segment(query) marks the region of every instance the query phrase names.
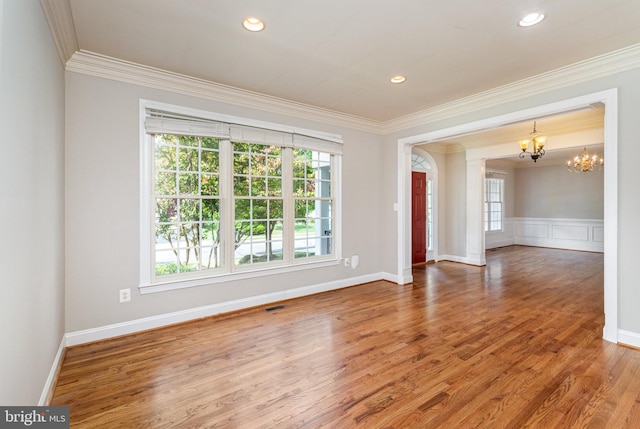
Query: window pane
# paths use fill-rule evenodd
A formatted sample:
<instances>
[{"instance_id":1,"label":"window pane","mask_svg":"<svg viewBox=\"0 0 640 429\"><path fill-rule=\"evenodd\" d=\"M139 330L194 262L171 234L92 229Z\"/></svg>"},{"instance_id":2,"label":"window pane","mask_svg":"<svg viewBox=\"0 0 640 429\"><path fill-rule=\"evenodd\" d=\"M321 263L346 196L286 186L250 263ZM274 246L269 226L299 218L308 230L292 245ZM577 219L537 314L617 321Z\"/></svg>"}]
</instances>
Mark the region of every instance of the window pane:
<instances>
[{"instance_id":1,"label":"window pane","mask_svg":"<svg viewBox=\"0 0 640 429\"><path fill-rule=\"evenodd\" d=\"M255 220L257 219L261 220L263 219L267 219L267 214L268 200L263 200L253 199L253 205L252 209L251 218Z\"/></svg>"},{"instance_id":2,"label":"window pane","mask_svg":"<svg viewBox=\"0 0 640 429\"><path fill-rule=\"evenodd\" d=\"M171 172L157 172L156 175L155 186L155 190L156 194L161 195L176 195L176 174Z\"/></svg>"},{"instance_id":3,"label":"window pane","mask_svg":"<svg viewBox=\"0 0 640 429\"><path fill-rule=\"evenodd\" d=\"M182 147L178 149L178 166L181 171L198 171L199 164L198 163L199 152L198 149L182 148Z\"/></svg>"},{"instance_id":4,"label":"window pane","mask_svg":"<svg viewBox=\"0 0 640 429\"><path fill-rule=\"evenodd\" d=\"M201 166L200 171L205 172L219 172L219 156L218 152L205 150L201 152Z\"/></svg>"},{"instance_id":5,"label":"window pane","mask_svg":"<svg viewBox=\"0 0 640 429\"><path fill-rule=\"evenodd\" d=\"M219 267L218 260L217 248L211 247L202 247L200 251L201 252L200 257L201 264L200 268L203 270L215 268Z\"/></svg>"},{"instance_id":6,"label":"window pane","mask_svg":"<svg viewBox=\"0 0 640 429\"><path fill-rule=\"evenodd\" d=\"M249 183L248 178L241 176L235 176L234 179L234 195L237 196L245 196L249 194Z\"/></svg>"},{"instance_id":7,"label":"window pane","mask_svg":"<svg viewBox=\"0 0 640 429\"><path fill-rule=\"evenodd\" d=\"M183 222L197 221L200 220L200 200L196 199L180 199L179 204L180 220Z\"/></svg>"},{"instance_id":8,"label":"window pane","mask_svg":"<svg viewBox=\"0 0 640 429\"><path fill-rule=\"evenodd\" d=\"M307 212L307 207L308 201L306 200L296 199L294 203L295 212L294 213L295 218L306 218L308 211Z\"/></svg>"},{"instance_id":9,"label":"window pane","mask_svg":"<svg viewBox=\"0 0 640 429\"><path fill-rule=\"evenodd\" d=\"M269 203L269 219L282 219L284 215L283 212L283 200L270 200Z\"/></svg>"},{"instance_id":10,"label":"window pane","mask_svg":"<svg viewBox=\"0 0 640 429\"><path fill-rule=\"evenodd\" d=\"M235 199L235 220L248 220L252 218L251 207L251 200L247 199Z\"/></svg>"},{"instance_id":11,"label":"window pane","mask_svg":"<svg viewBox=\"0 0 640 429\"><path fill-rule=\"evenodd\" d=\"M265 196L266 194L266 179L253 177L250 182L251 184L251 195L254 196Z\"/></svg>"},{"instance_id":12,"label":"window pane","mask_svg":"<svg viewBox=\"0 0 640 429\"><path fill-rule=\"evenodd\" d=\"M296 196L300 197L305 196L305 184L304 180L296 179L294 179L293 184L293 195Z\"/></svg>"},{"instance_id":13,"label":"window pane","mask_svg":"<svg viewBox=\"0 0 640 429\"><path fill-rule=\"evenodd\" d=\"M219 222L209 222L201 225L201 238L203 246L216 246L219 242L219 235L220 231L219 230L220 226Z\"/></svg>"},{"instance_id":14,"label":"window pane","mask_svg":"<svg viewBox=\"0 0 640 429\"><path fill-rule=\"evenodd\" d=\"M156 144L155 153L155 161L156 169L161 170L176 170L176 158L177 150L175 146L168 146L160 144Z\"/></svg>"},{"instance_id":15,"label":"window pane","mask_svg":"<svg viewBox=\"0 0 640 429\"><path fill-rule=\"evenodd\" d=\"M282 196L282 179L270 178L267 181L267 195L269 196L273 196L278 197Z\"/></svg>"},{"instance_id":16,"label":"window pane","mask_svg":"<svg viewBox=\"0 0 640 429\"><path fill-rule=\"evenodd\" d=\"M219 220L220 216L219 207L219 200L215 199L206 199L202 201L202 221L208 221Z\"/></svg>"},{"instance_id":17,"label":"window pane","mask_svg":"<svg viewBox=\"0 0 640 429\"><path fill-rule=\"evenodd\" d=\"M219 149L219 140L216 138L208 137L204 137L202 138L201 139L201 144L203 148L212 149Z\"/></svg>"},{"instance_id":18,"label":"window pane","mask_svg":"<svg viewBox=\"0 0 640 429\"><path fill-rule=\"evenodd\" d=\"M196 146L196 148L199 144L199 139L201 138L194 136L178 136L178 144L182 146Z\"/></svg>"},{"instance_id":19,"label":"window pane","mask_svg":"<svg viewBox=\"0 0 640 429\"><path fill-rule=\"evenodd\" d=\"M179 264L177 255L173 251L169 250L156 250L155 257L155 275L161 275L174 274L178 273L178 266Z\"/></svg>"},{"instance_id":20,"label":"window pane","mask_svg":"<svg viewBox=\"0 0 640 429\"><path fill-rule=\"evenodd\" d=\"M243 251L239 251L240 246L244 246L245 242L251 233L251 221L235 221L235 243L236 253L240 252L242 254L245 254L241 252Z\"/></svg>"},{"instance_id":21,"label":"window pane","mask_svg":"<svg viewBox=\"0 0 640 429\"><path fill-rule=\"evenodd\" d=\"M281 158L277 157L270 157L269 160L267 172L267 175L271 177L279 177L282 175L282 171Z\"/></svg>"},{"instance_id":22,"label":"window pane","mask_svg":"<svg viewBox=\"0 0 640 429\"><path fill-rule=\"evenodd\" d=\"M185 174L183 173L179 175L179 193L183 195L195 195L199 194L199 182L198 184L199 174Z\"/></svg>"},{"instance_id":23,"label":"window pane","mask_svg":"<svg viewBox=\"0 0 640 429\"><path fill-rule=\"evenodd\" d=\"M219 196L219 178L217 175L213 175L203 174L201 177L201 195L206 196Z\"/></svg>"},{"instance_id":24,"label":"window pane","mask_svg":"<svg viewBox=\"0 0 640 429\"><path fill-rule=\"evenodd\" d=\"M160 224L156 226L156 241L156 250L167 250L171 249L173 244L178 244L178 228L177 224Z\"/></svg>"},{"instance_id":25,"label":"window pane","mask_svg":"<svg viewBox=\"0 0 640 429\"><path fill-rule=\"evenodd\" d=\"M177 221L178 210L178 206L177 199L173 198L156 198L156 217L158 222L173 222Z\"/></svg>"},{"instance_id":26,"label":"window pane","mask_svg":"<svg viewBox=\"0 0 640 429\"><path fill-rule=\"evenodd\" d=\"M249 175L249 158L248 154L244 153L234 153L234 173L238 175Z\"/></svg>"}]
</instances>

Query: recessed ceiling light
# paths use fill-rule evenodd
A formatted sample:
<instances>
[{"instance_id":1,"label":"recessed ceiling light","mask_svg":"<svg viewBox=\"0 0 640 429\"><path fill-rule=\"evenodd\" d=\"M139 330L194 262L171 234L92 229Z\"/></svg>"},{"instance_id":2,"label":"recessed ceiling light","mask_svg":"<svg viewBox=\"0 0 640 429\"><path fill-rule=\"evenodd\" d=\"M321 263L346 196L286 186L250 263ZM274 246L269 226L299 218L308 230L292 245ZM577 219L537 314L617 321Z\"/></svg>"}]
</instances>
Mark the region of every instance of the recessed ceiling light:
<instances>
[{"instance_id":1,"label":"recessed ceiling light","mask_svg":"<svg viewBox=\"0 0 640 429\"><path fill-rule=\"evenodd\" d=\"M399 84L405 82L407 77L399 75L391 78L390 81L395 84Z\"/></svg>"},{"instance_id":2,"label":"recessed ceiling light","mask_svg":"<svg viewBox=\"0 0 640 429\"><path fill-rule=\"evenodd\" d=\"M524 27L532 26L537 24L541 22L545 17L544 13L540 12L534 12L527 15L523 18L522 18L518 24L519 26Z\"/></svg>"},{"instance_id":3,"label":"recessed ceiling light","mask_svg":"<svg viewBox=\"0 0 640 429\"><path fill-rule=\"evenodd\" d=\"M265 23L258 18L254 17L248 17L243 20L242 24L244 28L248 30L253 32L257 32L262 31L265 27Z\"/></svg>"}]
</instances>

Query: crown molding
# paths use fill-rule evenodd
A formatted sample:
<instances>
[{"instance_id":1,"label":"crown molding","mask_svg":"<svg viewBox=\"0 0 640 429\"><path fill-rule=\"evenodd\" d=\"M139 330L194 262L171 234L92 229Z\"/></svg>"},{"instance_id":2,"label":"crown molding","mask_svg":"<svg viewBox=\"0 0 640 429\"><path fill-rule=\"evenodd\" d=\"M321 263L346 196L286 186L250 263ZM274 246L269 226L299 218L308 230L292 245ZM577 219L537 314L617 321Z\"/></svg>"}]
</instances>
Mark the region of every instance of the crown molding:
<instances>
[{"instance_id":1,"label":"crown molding","mask_svg":"<svg viewBox=\"0 0 640 429\"><path fill-rule=\"evenodd\" d=\"M296 102L188 76L109 57L86 51L79 51L74 53L67 63L65 70L84 74L187 95L295 117L309 120L382 134L382 128L380 122Z\"/></svg>"},{"instance_id":2,"label":"crown molding","mask_svg":"<svg viewBox=\"0 0 640 429\"><path fill-rule=\"evenodd\" d=\"M59 56L64 67L68 61L79 48L72 16L69 0L40 0L41 5L54 40Z\"/></svg>"},{"instance_id":3,"label":"crown molding","mask_svg":"<svg viewBox=\"0 0 640 429\"><path fill-rule=\"evenodd\" d=\"M640 43L611 52L528 78L521 80L428 109L388 121L383 124L383 133L389 133L456 116L500 104L535 95L572 85L640 67Z\"/></svg>"},{"instance_id":4,"label":"crown molding","mask_svg":"<svg viewBox=\"0 0 640 429\"><path fill-rule=\"evenodd\" d=\"M640 67L640 44L634 45L502 86L388 121L378 121L271 96L142 65L86 51L79 50L69 0L40 0L62 62L69 71L165 90L246 107L384 135L456 116L500 104Z\"/></svg>"}]
</instances>

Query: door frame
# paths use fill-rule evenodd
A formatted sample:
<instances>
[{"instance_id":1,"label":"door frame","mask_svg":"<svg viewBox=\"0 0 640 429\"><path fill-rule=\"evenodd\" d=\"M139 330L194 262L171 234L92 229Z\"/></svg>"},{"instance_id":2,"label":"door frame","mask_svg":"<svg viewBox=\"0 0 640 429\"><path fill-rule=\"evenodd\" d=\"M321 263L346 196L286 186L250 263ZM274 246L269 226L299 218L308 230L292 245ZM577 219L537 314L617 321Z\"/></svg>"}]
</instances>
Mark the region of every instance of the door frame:
<instances>
[{"instance_id":1,"label":"door frame","mask_svg":"<svg viewBox=\"0 0 640 429\"><path fill-rule=\"evenodd\" d=\"M618 113L618 96L616 87L608 90L588 94L455 126L436 130L399 139L397 145L397 284L404 284L412 282L411 265L411 220L410 216L411 178L411 147L417 144L426 144L444 139L502 127L510 124L588 108L595 103L603 103L605 107L604 128L604 155L608 166L604 171L604 299L605 324L603 330L603 339L614 343L618 343L618 258L617 254L618 234ZM472 237L467 230L467 242L484 242L484 238L478 235L476 228L472 228ZM480 196L468 192L467 199L475 200ZM484 260L484 249L481 254Z\"/></svg>"},{"instance_id":2,"label":"door frame","mask_svg":"<svg viewBox=\"0 0 640 429\"><path fill-rule=\"evenodd\" d=\"M432 155L426 151L418 147L411 147L412 154L413 154L425 159L428 163L430 168L426 170L427 176L427 181L432 180L432 225L433 229L432 234L433 246L431 251L427 250L427 262L432 260L438 262L438 206L438 167L436 162ZM416 170L412 169L412 171L423 171L421 170Z\"/></svg>"}]
</instances>

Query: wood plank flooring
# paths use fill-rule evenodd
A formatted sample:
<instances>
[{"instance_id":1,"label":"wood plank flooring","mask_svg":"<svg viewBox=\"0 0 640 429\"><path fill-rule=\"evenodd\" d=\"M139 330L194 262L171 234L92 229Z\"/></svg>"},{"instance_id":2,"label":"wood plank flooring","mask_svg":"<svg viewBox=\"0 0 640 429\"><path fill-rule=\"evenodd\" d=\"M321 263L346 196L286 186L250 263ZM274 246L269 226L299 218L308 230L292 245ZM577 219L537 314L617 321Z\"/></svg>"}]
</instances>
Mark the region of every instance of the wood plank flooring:
<instances>
[{"instance_id":1,"label":"wood plank flooring","mask_svg":"<svg viewBox=\"0 0 640 429\"><path fill-rule=\"evenodd\" d=\"M487 252L488 266L482 268L446 262L415 267L413 284L402 286L382 281L280 303L284 308L270 312L257 308L72 348L67 351L51 405L70 405L72 428L539 428L640 428L640 351L603 342L603 254L514 246Z\"/></svg>"}]
</instances>

